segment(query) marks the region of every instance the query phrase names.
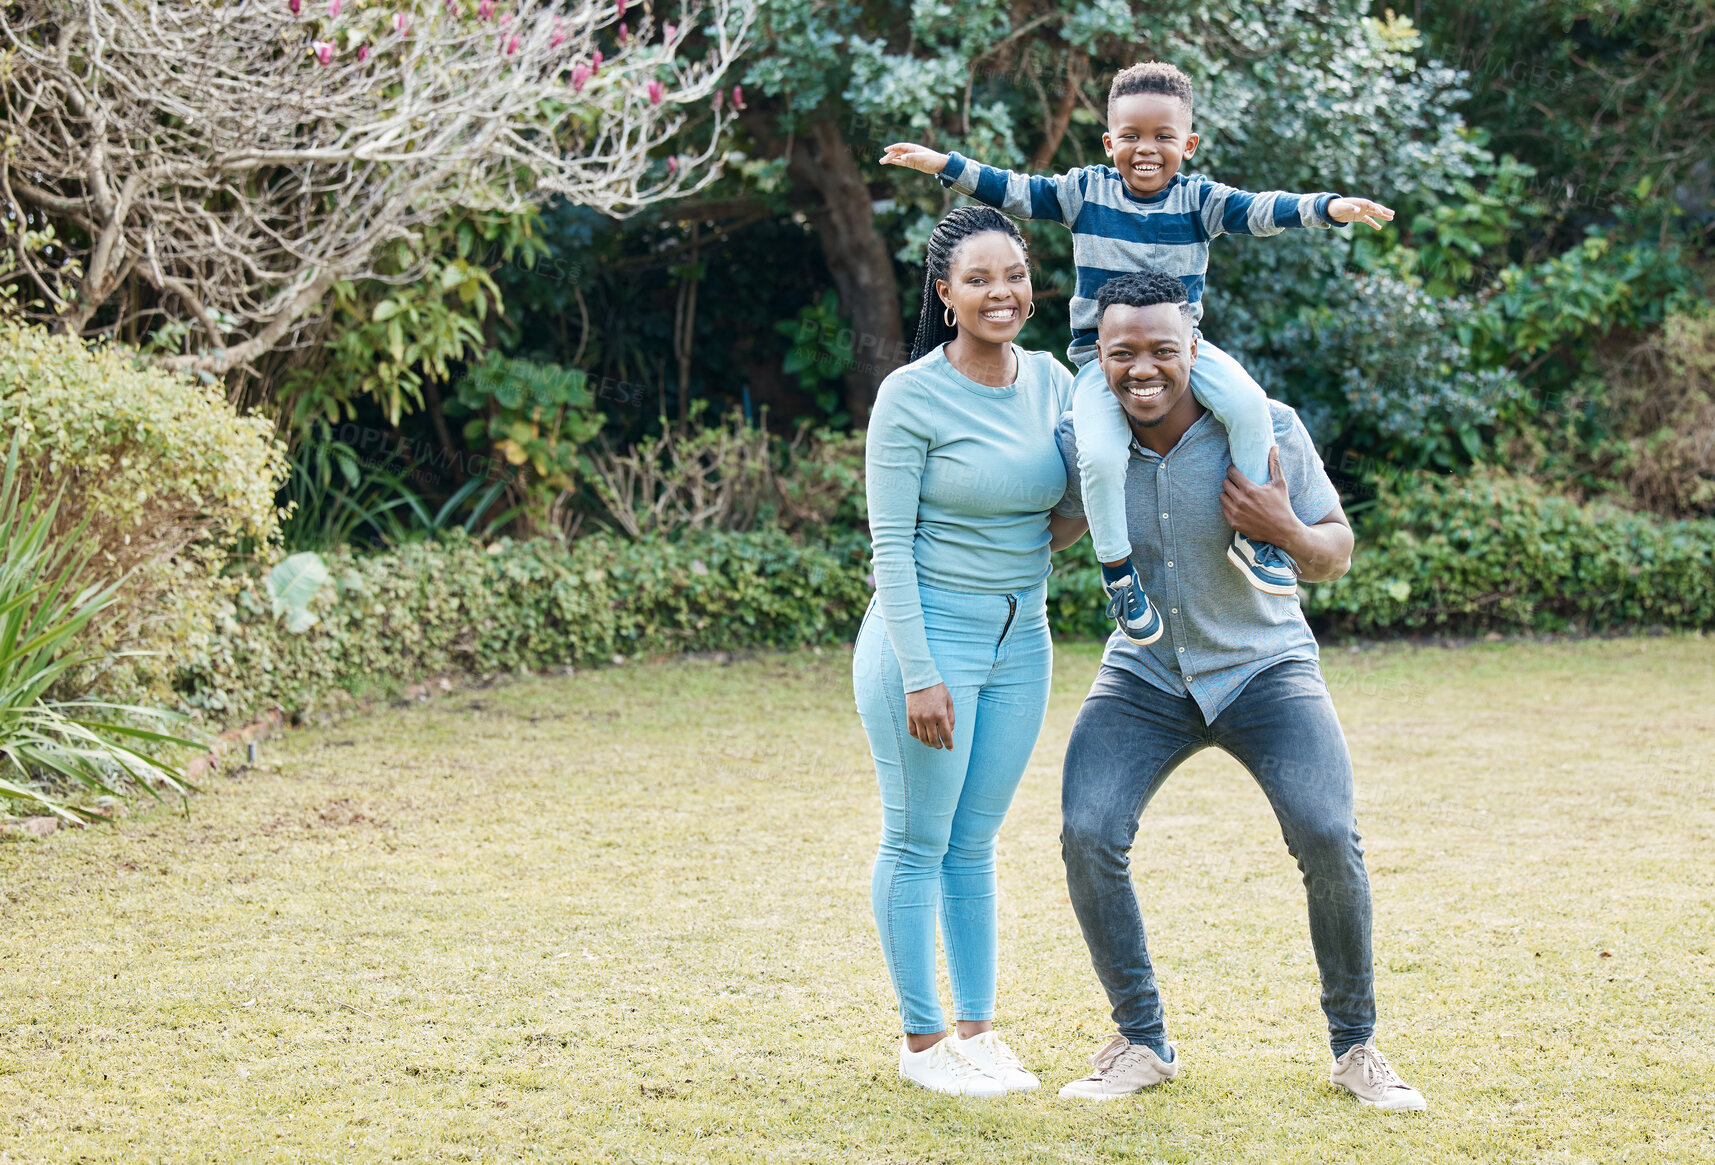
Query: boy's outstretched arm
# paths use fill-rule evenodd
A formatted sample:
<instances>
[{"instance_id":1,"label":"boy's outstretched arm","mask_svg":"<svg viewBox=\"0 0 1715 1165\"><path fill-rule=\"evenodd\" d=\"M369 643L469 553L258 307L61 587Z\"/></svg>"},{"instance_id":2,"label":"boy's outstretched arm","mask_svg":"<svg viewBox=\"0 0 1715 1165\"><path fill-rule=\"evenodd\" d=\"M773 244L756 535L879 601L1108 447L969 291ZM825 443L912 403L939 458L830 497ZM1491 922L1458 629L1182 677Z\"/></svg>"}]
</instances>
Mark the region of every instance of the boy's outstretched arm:
<instances>
[{"instance_id":1,"label":"boy's outstretched arm","mask_svg":"<svg viewBox=\"0 0 1715 1165\"><path fill-rule=\"evenodd\" d=\"M1083 195L1081 179L1077 171L1053 177L1029 175L985 165L955 153L942 153L915 143L896 143L886 146L879 163L904 166L937 176L945 185L1015 217L1053 221L1071 225L1082 205Z\"/></svg>"},{"instance_id":2,"label":"boy's outstretched arm","mask_svg":"<svg viewBox=\"0 0 1715 1165\"><path fill-rule=\"evenodd\" d=\"M1198 179L1201 185L1198 213L1210 239L1224 233L1269 237L1289 228L1323 228L1346 225L1361 220L1378 229L1396 213L1382 204L1366 198L1341 196L1331 193L1300 194L1282 191L1250 192L1205 179Z\"/></svg>"}]
</instances>

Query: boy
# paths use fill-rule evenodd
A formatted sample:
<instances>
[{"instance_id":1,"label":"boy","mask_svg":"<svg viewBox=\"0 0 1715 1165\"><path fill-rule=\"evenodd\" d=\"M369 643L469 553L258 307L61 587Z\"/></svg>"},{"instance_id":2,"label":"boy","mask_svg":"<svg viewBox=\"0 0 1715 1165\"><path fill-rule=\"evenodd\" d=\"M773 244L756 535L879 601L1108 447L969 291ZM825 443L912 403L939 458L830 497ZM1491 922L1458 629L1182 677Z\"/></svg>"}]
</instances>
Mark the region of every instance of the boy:
<instances>
[{"instance_id":1,"label":"boy","mask_svg":"<svg viewBox=\"0 0 1715 1165\"><path fill-rule=\"evenodd\" d=\"M943 184L1015 216L1062 222L1072 230L1077 283L1071 303L1072 338L1067 355L1077 368L1074 403L1082 493L1111 615L1127 640L1145 646L1160 638L1164 626L1130 562L1123 493L1131 436L1118 401L1107 388L1097 358L1094 292L1109 279L1148 263L1164 269L1185 283L1195 323L1200 318L1210 239L1222 233L1273 235L1288 227L1325 227L1362 220L1379 229L1395 212L1371 200L1320 194L1248 193L1179 170L1195 153L1200 138L1192 131L1193 91L1189 77L1172 65L1154 61L1122 70L1111 83L1104 148L1114 166L1087 166L1055 177L1021 175L911 143L890 144L880 161L937 175ZM1272 423L1265 392L1232 357L1199 336L1191 383L1192 394L1226 427L1232 463L1253 482L1267 483ZM1298 582L1294 563L1282 550L1235 533L1227 556L1255 588L1275 595L1294 596ZM1160 386L1143 386L1141 394L1161 391Z\"/></svg>"}]
</instances>

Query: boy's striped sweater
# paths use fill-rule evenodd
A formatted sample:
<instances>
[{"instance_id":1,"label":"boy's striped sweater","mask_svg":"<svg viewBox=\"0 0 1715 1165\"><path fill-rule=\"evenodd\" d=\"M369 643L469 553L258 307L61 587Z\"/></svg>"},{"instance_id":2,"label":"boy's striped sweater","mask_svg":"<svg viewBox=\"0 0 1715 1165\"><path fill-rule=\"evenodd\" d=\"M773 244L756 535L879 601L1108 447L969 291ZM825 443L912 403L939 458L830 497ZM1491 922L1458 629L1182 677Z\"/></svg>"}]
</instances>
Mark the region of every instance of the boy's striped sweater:
<instances>
[{"instance_id":1,"label":"boy's striped sweater","mask_svg":"<svg viewBox=\"0 0 1715 1165\"><path fill-rule=\"evenodd\" d=\"M953 152L939 177L943 184L1016 217L1060 222L1072 229L1076 284L1070 303L1072 339L1066 355L1078 366L1096 355L1096 291L1110 279L1151 264L1179 278L1187 288L1195 322L1200 319L1210 240L1220 234L1274 235L1289 227L1338 227L1326 214L1335 194L1249 193L1199 175L1187 177L1181 170L1161 193L1145 199L1128 190L1119 172L1111 166L1085 166L1057 176L1026 175L981 164Z\"/></svg>"}]
</instances>

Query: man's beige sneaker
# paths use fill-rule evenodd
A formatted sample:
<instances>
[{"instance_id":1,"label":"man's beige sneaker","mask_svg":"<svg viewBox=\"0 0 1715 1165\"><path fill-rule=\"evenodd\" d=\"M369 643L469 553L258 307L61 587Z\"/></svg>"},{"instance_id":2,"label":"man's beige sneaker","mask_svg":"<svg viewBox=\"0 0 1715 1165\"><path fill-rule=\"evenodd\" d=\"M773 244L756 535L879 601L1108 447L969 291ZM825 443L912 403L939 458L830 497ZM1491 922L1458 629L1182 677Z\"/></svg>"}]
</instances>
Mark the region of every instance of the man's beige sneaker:
<instances>
[{"instance_id":1,"label":"man's beige sneaker","mask_svg":"<svg viewBox=\"0 0 1715 1165\"><path fill-rule=\"evenodd\" d=\"M1330 1084L1349 1090L1363 1104L1386 1110L1421 1111L1427 1109L1426 1100L1418 1090L1404 1083L1372 1041L1367 1043L1355 1045L1335 1061L1330 1073Z\"/></svg>"},{"instance_id":2,"label":"man's beige sneaker","mask_svg":"<svg viewBox=\"0 0 1715 1165\"><path fill-rule=\"evenodd\" d=\"M1002 1080L1008 1091L1030 1093L1039 1089L1039 1079L1026 1068L996 1032L989 1030L967 1039L960 1039L955 1035L947 1036L948 1040L986 1071Z\"/></svg>"},{"instance_id":3,"label":"man's beige sneaker","mask_svg":"<svg viewBox=\"0 0 1715 1165\"><path fill-rule=\"evenodd\" d=\"M1095 1073L1069 1083L1059 1091L1060 1098L1102 1100L1122 1097L1175 1078L1180 1068L1175 1045L1169 1045L1174 1051L1174 1060L1165 1063L1150 1047L1130 1043L1123 1034L1115 1034L1092 1058Z\"/></svg>"}]
</instances>

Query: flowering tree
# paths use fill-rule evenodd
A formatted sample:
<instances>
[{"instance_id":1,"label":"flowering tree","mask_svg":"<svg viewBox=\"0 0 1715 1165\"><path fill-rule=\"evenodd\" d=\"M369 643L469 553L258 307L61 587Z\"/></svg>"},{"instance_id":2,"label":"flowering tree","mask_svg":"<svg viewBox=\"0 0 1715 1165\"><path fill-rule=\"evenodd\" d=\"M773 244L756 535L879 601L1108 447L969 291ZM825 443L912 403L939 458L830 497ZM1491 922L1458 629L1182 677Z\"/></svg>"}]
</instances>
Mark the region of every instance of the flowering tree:
<instances>
[{"instance_id":1,"label":"flowering tree","mask_svg":"<svg viewBox=\"0 0 1715 1165\"><path fill-rule=\"evenodd\" d=\"M713 159L724 116L718 82L751 33L754 0L677 0L670 15L654 0L274 0L28 0L0 6L0 89L8 135L0 151L0 195L5 205L0 283L14 310L88 336L137 321L187 326L195 340L168 363L220 375L274 349L309 341L313 319L337 282L380 277L406 284L422 272L396 260L417 232L459 210L516 214L555 194L616 216L699 189L716 175ZM658 156L696 116L709 127L688 155Z\"/></svg>"}]
</instances>

